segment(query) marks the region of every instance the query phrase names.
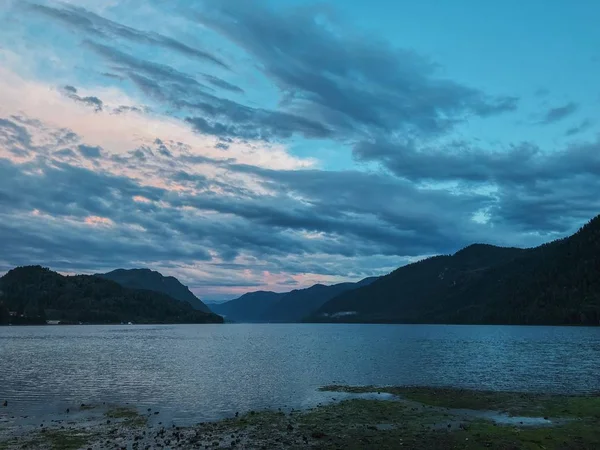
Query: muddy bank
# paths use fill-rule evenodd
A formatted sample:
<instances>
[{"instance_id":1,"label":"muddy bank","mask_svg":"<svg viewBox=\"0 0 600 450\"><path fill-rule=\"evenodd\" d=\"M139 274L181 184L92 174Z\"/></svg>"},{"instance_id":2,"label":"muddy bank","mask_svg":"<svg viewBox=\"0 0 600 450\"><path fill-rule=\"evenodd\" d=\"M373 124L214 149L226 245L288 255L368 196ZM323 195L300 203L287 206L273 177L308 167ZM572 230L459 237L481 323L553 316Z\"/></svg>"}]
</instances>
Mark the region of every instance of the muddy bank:
<instances>
[{"instance_id":1,"label":"muddy bank","mask_svg":"<svg viewBox=\"0 0 600 450\"><path fill-rule=\"evenodd\" d=\"M53 449L199 449L231 448L246 449L296 449L311 448L334 449L393 449L400 448L423 449L475 449L484 448L509 449L600 449L600 396L551 396L428 388L327 386L321 389L331 393L331 403L303 411L253 411L223 420L186 427L161 423L159 411L141 411L127 407L81 406L70 412L70 417L51 420L47 423L13 426L9 420L0 423L0 450L28 448Z\"/></svg>"}]
</instances>

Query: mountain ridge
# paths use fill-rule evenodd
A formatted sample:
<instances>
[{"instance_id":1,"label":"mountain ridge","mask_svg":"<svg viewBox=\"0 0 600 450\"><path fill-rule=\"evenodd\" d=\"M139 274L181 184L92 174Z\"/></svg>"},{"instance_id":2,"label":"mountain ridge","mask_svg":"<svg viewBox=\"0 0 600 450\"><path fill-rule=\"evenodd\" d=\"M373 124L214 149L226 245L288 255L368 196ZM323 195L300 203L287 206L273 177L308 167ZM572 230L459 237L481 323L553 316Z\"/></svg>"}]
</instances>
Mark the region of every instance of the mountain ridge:
<instances>
[{"instance_id":1,"label":"mountain ridge","mask_svg":"<svg viewBox=\"0 0 600 450\"><path fill-rule=\"evenodd\" d=\"M212 310L188 289L189 288L181 283L178 279L172 276L165 276L159 272L146 268L140 268L136 269L116 269L110 272L94 275L114 281L127 288L149 290L166 294L175 299L180 301L189 303L193 308L208 313Z\"/></svg>"},{"instance_id":2,"label":"mountain ridge","mask_svg":"<svg viewBox=\"0 0 600 450\"><path fill-rule=\"evenodd\" d=\"M235 299L216 305L211 305L214 311L224 315L226 319L238 322L263 322L282 323L299 322L329 299L342 292L373 282L377 277L369 277L354 283L350 282L327 285L319 283L306 288L292 290L288 292L278 293L270 291L256 291L245 294Z\"/></svg>"},{"instance_id":3,"label":"mountain ridge","mask_svg":"<svg viewBox=\"0 0 600 450\"><path fill-rule=\"evenodd\" d=\"M68 323L93 323L104 324L128 322L139 323L223 323L223 318L217 315L193 309L191 305L159 292L126 288L111 280L91 275L81 275L65 276L40 266L23 266L12 269L0 278L0 317L5 323L20 324L45 324L47 319ZM13 313L6 320L6 310Z\"/></svg>"},{"instance_id":4,"label":"mountain ridge","mask_svg":"<svg viewBox=\"0 0 600 450\"><path fill-rule=\"evenodd\" d=\"M537 247L525 249L476 244L464 248L451 255L437 256L399 268L369 286L343 293L327 302L307 318L307 321L326 322L454 323L527 324L541 324L556 325L567 324L600 325L600 216L597 216L571 236L547 243Z\"/></svg>"}]
</instances>

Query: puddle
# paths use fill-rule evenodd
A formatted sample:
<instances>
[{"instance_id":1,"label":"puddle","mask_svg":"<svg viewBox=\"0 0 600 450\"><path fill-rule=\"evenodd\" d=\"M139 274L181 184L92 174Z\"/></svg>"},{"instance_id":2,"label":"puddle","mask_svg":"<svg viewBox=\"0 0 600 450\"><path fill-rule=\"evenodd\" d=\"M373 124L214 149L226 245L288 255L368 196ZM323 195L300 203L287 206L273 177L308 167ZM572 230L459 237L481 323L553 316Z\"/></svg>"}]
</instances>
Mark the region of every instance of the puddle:
<instances>
[{"instance_id":1,"label":"puddle","mask_svg":"<svg viewBox=\"0 0 600 450\"><path fill-rule=\"evenodd\" d=\"M494 422L498 424L506 425L525 426L531 426L535 427L542 426L551 426L557 424L551 420L541 417L533 417L511 416L493 411L475 411L480 417Z\"/></svg>"},{"instance_id":2,"label":"puddle","mask_svg":"<svg viewBox=\"0 0 600 450\"><path fill-rule=\"evenodd\" d=\"M376 426L377 430L381 431L392 430L396 428L396 425L389 423L383 423L381 424L377 424Z\"/></svg>"},{"instance_id":3,"label":"puddle","mask_svg":"<svg viewBox=\"0 0 600 450\"><path fill-rule=\"evenodd\" d=\"M448 416L448 421L444 423L444 427L452 428L461 425L465 420L474 419L482 419L491 421L499 425L507 425L521 427L534 427L555 426L566 422L570 419L558 418L552 419L541 417L513 416L497 411L489 410L456 409L450 408L434 407L388 393L376 392L360 393L330 392L332 401L340 401L350 399L396 400L407 404L421 411L425 410L442 412ZM383 426L389 425L393 427L391 424L380 424Z\"/></svg>"}]
</instances>

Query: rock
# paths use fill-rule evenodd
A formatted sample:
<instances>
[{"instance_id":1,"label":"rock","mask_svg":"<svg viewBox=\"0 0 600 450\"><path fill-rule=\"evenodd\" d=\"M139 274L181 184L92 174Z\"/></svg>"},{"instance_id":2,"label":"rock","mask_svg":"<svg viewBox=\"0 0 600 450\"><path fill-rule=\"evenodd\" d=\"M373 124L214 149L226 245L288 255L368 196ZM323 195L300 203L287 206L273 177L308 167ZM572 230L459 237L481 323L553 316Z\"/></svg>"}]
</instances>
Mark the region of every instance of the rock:
<instances>
[{"instance_id":1,"label":"rock","mask_svg":"<svg viewBox=\"0 0 600 450\"><path fill-rule=\"evenodd\" d=\"M293 428L292 424L288 424L287 426L287 430L289 431L293 431L294 430L294 426Z\"/></svg>"},{"instance_id":2,"label":"rock","mask_svg":"<svg viewBox=\"0 0 600 450\"><path fill-rule=\"evenodd\" d=\"M7 407L8 406L8 402L6 399L3 403L3 407Z\"/></svg>"},{"instance_id":3,"label":"rock","mask_svg":"<svg viewBox=\"0 0 600 450\"><path fill-rule=\"evenodd\" d=\"M321 439L327 436L326 434L320 431L316 431L312 433L311 436L312 437L316 439Z\"/></svg>"},{"instance_id":4,"label":"rock","mask_svg":"<svg viewBox=\"0 0 600 450\"><path fill-rule=\"evenodd\" d=\"M68 407L66 410L66 413L69 413L70 411L70 410Z\"/></svg>"}]
</instances>

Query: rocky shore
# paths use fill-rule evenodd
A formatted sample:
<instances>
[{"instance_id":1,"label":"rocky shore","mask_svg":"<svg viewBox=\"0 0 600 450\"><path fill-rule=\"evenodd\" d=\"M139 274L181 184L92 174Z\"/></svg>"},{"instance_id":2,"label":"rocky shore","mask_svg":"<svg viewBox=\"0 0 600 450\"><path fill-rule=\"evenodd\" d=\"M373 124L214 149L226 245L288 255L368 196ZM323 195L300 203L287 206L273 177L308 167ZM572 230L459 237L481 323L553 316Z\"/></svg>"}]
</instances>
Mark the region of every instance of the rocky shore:
<instances>
[{"instance_id":1,"label":"rocky shore","mask_svg":"<svg viewBox=\"0 0 600 450\"><path fill-rule=\"evenodd\" d=\"M70 411L69 419L62 417L38 424L32 421L28 426L11 426L8 420L0 421L0 450L17 449L144 449L303 449L307 448L330 449L486 449L600 449L600 395L559 396L428 388L328 386L320 389L331 393L332 403L301 411L252 411L215 422L208 422L186 427L161 423L159 411L148 410L140 411L132 407L107 407L103 405L80 405ZM0 417L9 417L10 405L0 406ZM357 398L336 401L341 394L356 394ZM381 399L360 397L366 393L384 394Z\"/></svg>"}]
</instances>

